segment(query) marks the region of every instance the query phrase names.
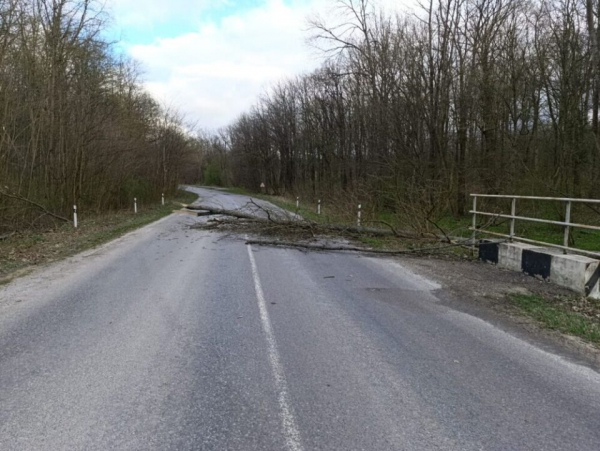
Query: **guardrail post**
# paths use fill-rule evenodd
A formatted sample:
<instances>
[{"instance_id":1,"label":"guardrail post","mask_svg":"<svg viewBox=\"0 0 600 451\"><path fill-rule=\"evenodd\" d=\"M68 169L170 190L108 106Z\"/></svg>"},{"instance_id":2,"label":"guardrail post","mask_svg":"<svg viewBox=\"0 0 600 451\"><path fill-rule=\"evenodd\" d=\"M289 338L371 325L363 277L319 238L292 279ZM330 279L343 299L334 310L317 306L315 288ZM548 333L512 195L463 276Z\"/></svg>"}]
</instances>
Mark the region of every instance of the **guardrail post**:
<instances>
[{"instance_id":1,"label":"guardrail post","mask_svg":"<svg viewBox=\"0 0 600 451\"><path fill-rule=\"evenodd\" d=\"M516 218L515 220L516 212L516 198L512 198L511 207L511 217L512 215L510 226L510 241L513 242L513 239L515 235L515 226Z\"/></svg>"},{"instance_id":2,"label":"guardrail post","mask_svg":"<svg viewBox=\"0 0 600 451\"><path fill-rule=\"evenodd\" d=\"M473 231L472 236L472 251L475 255L476 237L477 215L476 210L477 212L477 197L475 194L473 197L473 206L472 211L473 209L472 227Z\"/></svg>"},{"instance_id":3,"label":"guardrail post","mask_svg":"<svg viewBox=\"0 0 600 451\"><path fill-rule=\"evenodd\" d=\"M569 243L570 227L568 224L570 224L571 220L571 207L572 203L569 199L566 204L565 223L567 223L567 225L565 225L564 232L564 239L563 244L565 247L569 247ZM568 255L568 250L564 248L564 253Z\"/></svg>"}]
</instances>

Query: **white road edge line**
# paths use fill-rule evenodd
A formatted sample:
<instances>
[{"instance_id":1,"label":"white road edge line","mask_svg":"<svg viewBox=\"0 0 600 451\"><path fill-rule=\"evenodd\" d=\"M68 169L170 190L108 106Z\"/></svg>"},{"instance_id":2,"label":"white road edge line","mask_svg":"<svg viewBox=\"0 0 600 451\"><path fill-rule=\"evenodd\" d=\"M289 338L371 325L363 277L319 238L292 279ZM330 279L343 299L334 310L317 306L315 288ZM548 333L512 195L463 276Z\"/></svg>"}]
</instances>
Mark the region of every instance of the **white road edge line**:
<instances>
[{"instance_id":1,"label":"white road edge line","mask_svg":"<svg viewBox=\"0 0 600 451\"><path fill-rule=\"evenodd\" d=\"M287 447L291 451L303 451L300 438L300 434L290 405L286 379L281 362L264 295L255 259L253 253L251 245L247 245L248 254L250 260L262 326L267 340L269 359L276 386L284 435Z\"/></svg>"}]
</instances>

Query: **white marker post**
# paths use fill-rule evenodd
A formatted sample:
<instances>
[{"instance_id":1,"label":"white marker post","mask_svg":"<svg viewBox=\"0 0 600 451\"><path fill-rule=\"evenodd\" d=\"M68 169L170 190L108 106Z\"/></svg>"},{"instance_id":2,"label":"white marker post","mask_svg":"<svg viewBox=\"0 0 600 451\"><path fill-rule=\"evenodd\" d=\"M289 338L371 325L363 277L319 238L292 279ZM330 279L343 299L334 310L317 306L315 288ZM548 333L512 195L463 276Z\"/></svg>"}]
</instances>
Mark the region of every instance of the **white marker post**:
<instances>
[{"instance_id":1,"label":"white marker post","mask_svg":"<svg viewBox=\"0 0 600 451\"><path fill-rule=\"evenodd\" d=\"M362 206L360 203L358 206L357 224L358 227L362 226L361 225L362 207Z\"/></svg>"},{"instance_id":2,"label":"white marker post","mask_svg":"<svg viewBox=\"0 0 600 451\"><path fill-rule=\"evenodd\" d=\"M300 208L299 207L299 197L297 197L296 202L296 209Z\"/></svg>"},{"instance_id":3,"label":"white marker post","mask_svg":"<svg viewBox=\"0 0 600 451\"><path fill-rule=\"evenodd\" d=\"M162 204L164 207L165 203L165 200L164 193L162 193Z\"/></svg>"},{"instance_id":4,"label":"white marker post","mask_svg":"<svg viewBox=\"0 0 600 451\"><path fill-rule=\"evenodd\" d=\"M134 198L134 212L136 215L138 211L137 206L137 198Z\"/></svg>"},{"instance_id":5,"label":"white marker post","mask_svg":"<svg viewBox=\"0 0 600 451\"><path fill-rule=\"evenodd\" d=\"M318 202L318 206L317 211L318 215L321 215L321 201L319 198Z\"/></svg>"},{"instance_id":6,"label":"white marker post","mask_svg":"<svg viewBox=\"0 0 600 451\"><path fill-rule=\"evenodd\" d=\"M78 228L78 223L77 206L75 205L73 205L73 218L74 228Z\"/></svg>"}]
</instances>

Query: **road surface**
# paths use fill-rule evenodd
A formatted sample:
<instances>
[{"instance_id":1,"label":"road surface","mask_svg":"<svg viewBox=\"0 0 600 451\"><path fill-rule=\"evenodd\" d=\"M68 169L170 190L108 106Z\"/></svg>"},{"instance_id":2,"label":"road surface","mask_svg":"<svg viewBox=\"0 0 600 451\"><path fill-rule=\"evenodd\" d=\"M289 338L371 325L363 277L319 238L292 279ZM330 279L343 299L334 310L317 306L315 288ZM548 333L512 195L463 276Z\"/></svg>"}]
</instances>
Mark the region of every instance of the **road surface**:
<instances>
[{"instance_id":1,"label":"road surface","mask_svg":"<svg viewBox=\"0 0 600 451\"><path fill-rule=\"evenodd\" d=\"M193 223L207 219L174 215L100 248L53 265L0 288L0 450L292 450L600 450L600 377L597 372L467 313L456 310L440 300L440 286L413 273L396 260L335 253L304 253L297 250L249 247L239 238L188 228ZM204 201L226 208L240 207L246 198L197 188Z\"/></svg>"}]
</instances>

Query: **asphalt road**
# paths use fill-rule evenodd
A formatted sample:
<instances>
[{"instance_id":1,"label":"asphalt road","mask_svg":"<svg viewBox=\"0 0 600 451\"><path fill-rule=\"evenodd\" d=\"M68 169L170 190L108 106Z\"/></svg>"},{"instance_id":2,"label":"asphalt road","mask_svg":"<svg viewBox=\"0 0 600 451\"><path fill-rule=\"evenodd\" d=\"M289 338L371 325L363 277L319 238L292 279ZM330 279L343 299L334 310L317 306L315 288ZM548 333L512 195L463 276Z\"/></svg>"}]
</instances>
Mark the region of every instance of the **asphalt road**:
<instances>
[{"instance_id":1,"label":"asphalt road","mask_svg":"<svg viewBox=\"0 0 600 451\"><path fill-rule=\"evenodd\" d=\"M51 266L0 288L0 450L452 450L600 450L600 374L550 349L544 349L502 327L456 309L441 300L439 285L411 272L398 261L354 255L249 247L240 239L188 228L195 222L207 219L174 215L105 246ZM246 198L199 189L206 201L229 209L242 205Z\"/></svg>"}]
</instances>

